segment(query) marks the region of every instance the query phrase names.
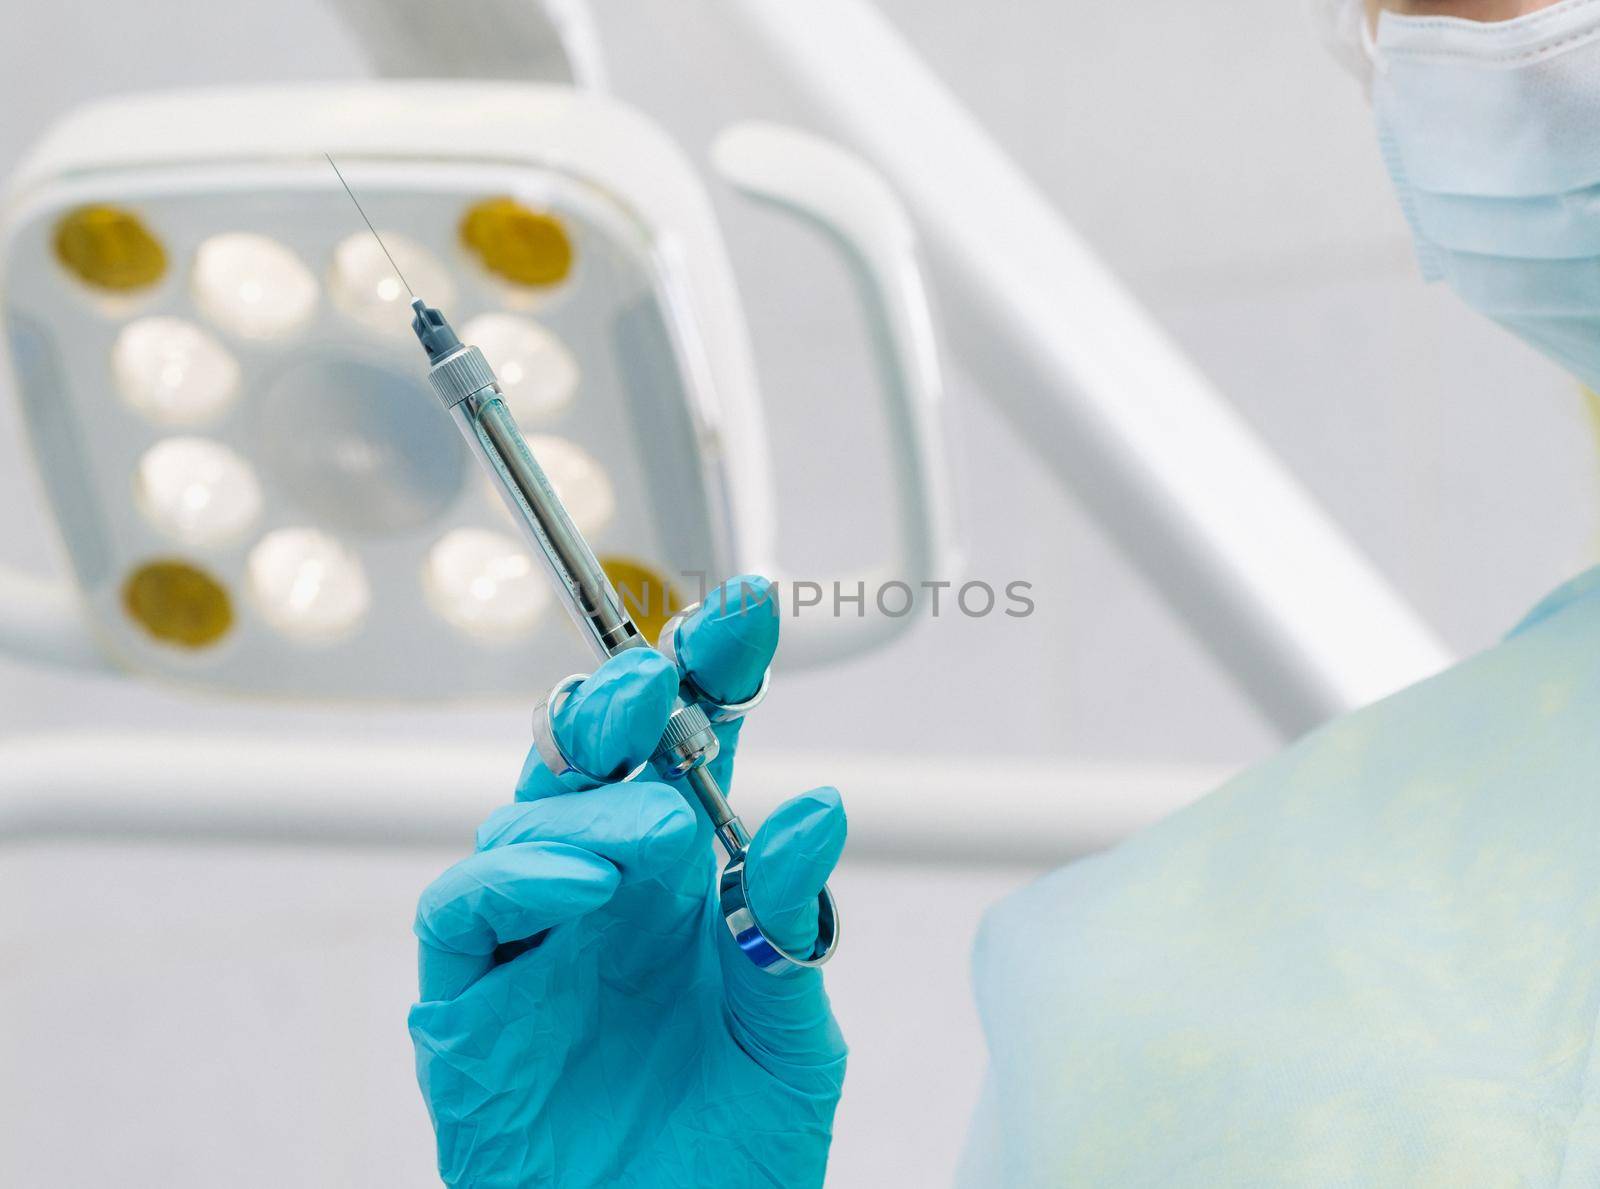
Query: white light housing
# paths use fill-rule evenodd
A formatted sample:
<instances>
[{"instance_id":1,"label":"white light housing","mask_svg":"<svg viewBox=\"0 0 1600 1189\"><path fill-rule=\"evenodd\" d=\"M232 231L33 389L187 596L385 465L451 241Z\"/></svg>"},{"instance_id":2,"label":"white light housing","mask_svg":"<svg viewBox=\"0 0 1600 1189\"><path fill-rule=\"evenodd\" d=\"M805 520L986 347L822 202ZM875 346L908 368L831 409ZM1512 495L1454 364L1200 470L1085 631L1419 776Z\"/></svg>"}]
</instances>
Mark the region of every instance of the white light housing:
<instances>
[{"instance_id":1,"label":"white light housing","mask_svg":"<svg viewBox=\"0 0 1600 1189\"><path fill-rule=\"evenodd\" d=\"M315 643L335 640L352 631L366 615L371 603L371 592L359 560L335 539L312 528L286 528L270 533L252 549L247 562L251 594L262 615L279 631L297 640Z\"/></svg>"},{"instance_id":2,"label":"white light housing","mask_svg":"<svg viewBox=\"0 0 1600 1189\"><path fill-rule=\"evenodd\" d=\"M246 339L268 339L286 334L307 323L315 309L320 289L313 275L293 252L274 239L255 233L236 232L215 235L201 244L196 253L193 277L195 303L209 320L228 333Z\"/></svg>"},{"instance_id":3,"label":"white light housing","mask_svg":"<svg viewBox=\"0 0 1600 1189\"><path fill-rule=\"evenodd\" d=\"M476 528L458 528L445 535L429 552L423 576L429 602L442 617L467 634L486 640L507 640L527 635L553 601L547 577L522 545L504 534Z\"/></svg>"},{"instance_id":4,"label":"white light housing","mask_svg":"<svg viewBox=\"0 0 1600 1189\"><path fill-rule=\"evenodd\" d=\"M338 307L368 329L403 338L410 335L410 294L396 269L417 292L427 294L431 304L446 307L455 301L455 288L450 274L432 252L410 237L390 230L381 231L382 243L369 231L363 230L347 236L335 249L329 292Z\"/></svg>"},{"instance_id":5,"label":"white light housing","mask_svg":"<svg viewBox=\"0 0 1600 1189\"><path fill-rule=\"evenodd\" d=\"M407 294L325 159L331 153L414 289L493 355L515 416L560 438L534 446L597 549L671 575L769 570L771 481L738 299L705 191L683 153L639 114L608 98L554 86L370 81L117 97L61 119L17 170L0 217L0 336L40 473L78 582L89 645L122 669L226 693L340 700L529 697L587 660L548 587L542 563L485 498L483 476L427 383L427 360L406 327ZM125 577L167 560L193 565L230 598L226 644L200 654L152 645L125 605ZM506 199L558 228L573 265L557 286L517 280L516 220L484 230L484 212ZM538 320L515 315L517 286L537 293ZM477 215L480 235L469 250L465 229ZM171 444L202 433L209 447Z\"/></svg>"},{"instance_id":6,"label":"white light housing","mask_svg":"<svg viewBox=\"0 0 1600 1189\"><path fill-rule=\"evenodd\" d=\"M480 348L496 375L511 411L525 434L555 418L571 404L581 374L576 360L556 335L528 317L512 314L488 312L465 323L463 340Z\"/></svg>"},{"instance_id":7,"label":"white light housing","mask_svg":"<svg viewBox=\"0 0 1600 1189\"><path fill-rule=\"evenodd\" d=\"M135 475L135 495L141 511L153 525L178 541L197 546L214 546L238 537L258 519L262 504L261 490L251 466L234 451L214 441L196 437L174 437L159 441L141 456Z\"/></svg>"},{"instance_id":8,"label":"white light housing","mask_svg":"<svg viewBox=\"0 0 1600 1189\"><path fill-rule=\"evenodd\" d=\"M120 394L129 405L153 423L175 427L198 425L217 418L236 398L240 381L240 367L232 355L212 336L187 319L160 315L140 318L126 325L117 337L112 353L112 365Z\"/></svg>"}]
</instances>

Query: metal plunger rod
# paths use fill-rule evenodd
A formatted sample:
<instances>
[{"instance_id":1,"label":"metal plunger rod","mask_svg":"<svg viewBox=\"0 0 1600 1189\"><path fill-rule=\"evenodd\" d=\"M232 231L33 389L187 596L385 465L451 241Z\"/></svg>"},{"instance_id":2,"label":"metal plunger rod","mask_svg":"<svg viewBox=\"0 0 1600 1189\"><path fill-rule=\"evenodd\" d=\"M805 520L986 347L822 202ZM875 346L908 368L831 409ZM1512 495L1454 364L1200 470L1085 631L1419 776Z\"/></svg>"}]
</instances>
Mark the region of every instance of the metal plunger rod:
<instances>
[{"instance_id":1,"label":"metal plunger rod","mask_svg":"<svg viewBox=\"0 0 1600 1189\"><path fill-rule=\"evenodd\" d=\"M690 770L684 777L707 813L719 840L729 854L744 850L749 844L750 838L742 822L732 809L718 783L707 767L703 765Z\"/></svg>"}]
</instances>

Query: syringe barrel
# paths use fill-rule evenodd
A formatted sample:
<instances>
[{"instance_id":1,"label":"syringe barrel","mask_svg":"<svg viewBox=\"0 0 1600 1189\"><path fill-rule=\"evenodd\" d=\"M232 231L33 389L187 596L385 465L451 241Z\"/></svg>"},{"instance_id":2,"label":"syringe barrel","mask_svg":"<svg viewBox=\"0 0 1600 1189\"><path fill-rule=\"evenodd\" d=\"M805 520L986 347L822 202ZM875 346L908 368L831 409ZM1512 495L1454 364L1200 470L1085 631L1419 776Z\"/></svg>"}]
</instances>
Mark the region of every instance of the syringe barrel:
<instances>
[{"instance_id":1,"label":"syringe barrel","mask_svg":"<svg viewBox=\"0 0 1600 1189\"><path fill-rule=\"evenodd\" d=\"M489 366L477 349L469 346L446 352L434 363L430 378L470 449L490 471L513 518L552 577L560 597L596 655L603 660L629 649L649 646L581 532L577 528L518 429ZM653 760L664 775L685 780L710 819L716 835L731 856L741 854L750 839L707 766L718 754L719 742L703 710L680 696L675 699L667 727ZM435 333L448 333L448 327L440 317Z\"/></svg>"},{"instance_id":2,"label":"syringe barrel","mask_svg":"<svg viewBox=\"0 0 1600 1189\"><path fill-rule=\"evenodd\" d=\"M452 405L450 412L469 447L500 480L497 485L513 517L553 579L560 596L590 646L601 659L647 644L588 544L574 523L521 435L497 385L491 382Z\"/></svg>"}]
</instances>

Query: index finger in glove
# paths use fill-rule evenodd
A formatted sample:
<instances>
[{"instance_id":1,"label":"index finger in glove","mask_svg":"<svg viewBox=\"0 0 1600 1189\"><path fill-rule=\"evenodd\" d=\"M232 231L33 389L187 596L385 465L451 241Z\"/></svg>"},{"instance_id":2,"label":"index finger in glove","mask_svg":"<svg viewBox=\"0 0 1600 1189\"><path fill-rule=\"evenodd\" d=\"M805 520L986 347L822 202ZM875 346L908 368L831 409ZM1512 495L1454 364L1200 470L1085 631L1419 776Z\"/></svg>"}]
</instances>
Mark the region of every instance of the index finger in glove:
<instances>
[{"instance_id":1,"label":"index finger in glove","mask_svg":"<svg viewBox=\"0 0 1600 1189\"><path fill-rule=\"evenodd\" d=\"M755 696L773 659L778 644L780 621L776 595L768 579L747 574L730 580L710 593L698 609L679 627L676 649L680 665L698 688L717 702L734 705Z\"/></svg>"},{"instance_id":2,"label":"index finger in glove","mask_svg":"<svg viewBox=\"0 0 1600 1189\"><path fill-rule=\"evenodd\" d=\"M650 649L636 647L611 658L568 695L553 714L554 737L566 758L585 772L609 780L620 780L652 756L665 727L678 686L678 675L664 657ZM554 776L534 748L530 750L516 789L516 801L526 801L580 791L595 784L577 771Z\"/></svg>"},{"instance_id":3,"label":"index finger in glove","mask_svg":"<svg viewBox=\"0 0 1600 1189\"><path fill-rule=\"evenodd\" d=\"M673 788L653 782L637 781L505 806L491 814L476 833L479 852L531 842L560 843L578 846L604 857L619 869L624 881L648 878L673 865L696 840L696 817L682 796Z\"/></svg>"},{"instance_id":4,"label":"index finger in glove","mask_svg":"<svg viewBox=\"0 0 1600 1189\"><path fill-rule=\"evenodd\" d=\"M727 581L711 593L677 631L675 649L681 669L694 686L715 702L730 706L750 700L758 693L777 648L780 620L777 593L765 577L743 576ZM743 722L742 718L714 726L720 752L710 770L726 792L730 792L733 762Z\"/></svg>"},{"instance_id":5,"label":"index finger in glove","mask_svg":"<svg viewBox=\"0 0 1600 1189\"><path fill-rule=\"evenodd\" d=\"M449 868L424 891L419 903L414 931L420 942L419 967L420 998L424 1001L454 998L491 968L496 947L528 938L597 910L612 898L621 880L618 869L604 858L582 848L561 843L528 842L477 853Z\"/></svg>"}]
</instances>

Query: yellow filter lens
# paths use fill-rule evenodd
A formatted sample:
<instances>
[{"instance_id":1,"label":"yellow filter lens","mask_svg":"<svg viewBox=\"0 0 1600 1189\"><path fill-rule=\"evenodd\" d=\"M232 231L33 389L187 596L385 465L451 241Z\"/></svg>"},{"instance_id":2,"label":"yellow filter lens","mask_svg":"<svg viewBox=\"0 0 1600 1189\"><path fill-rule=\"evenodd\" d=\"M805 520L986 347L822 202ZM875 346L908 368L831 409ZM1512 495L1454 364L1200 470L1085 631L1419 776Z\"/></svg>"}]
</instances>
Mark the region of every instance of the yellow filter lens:
<instances>
[{"instance_id":1,"label":"yellow filter lens","mask_svg":"<svg viewBox=\"0 0 1600 1189\"><path fill-rule=\"evenodd\" d=\"M185 562L172 560L148 562L133 572L123 585L123 604L129 616L154 638L168 644L193 649L210 647L227 634L235 620L231 601L225 588L208 574Z\"/></svg>"},{"instance_id":2,"label":"yellow filter lens","mask_svg":"<svg viewBox=\"0 0 1600 1189\"><path fill-rule=\"evenodd\" d=\"M657 640L667 621L685 605L678 593L665 576L643 564L623 557L612 556L598 558L602 567L643 636L653 645Z\"/></svg>"},{"instance_id":3,"label":"yellow filter lens","mask_svg":"<svg viewBox=\"0 0 1600 1189\"><path fill-rule=\"evenodd\" d=\"M552 286L566 279L572 268L575 251L566 230L556 218L534 210L509 197L496 197L479 202L469 208L461 221L460 232L463 243L474 253L489 272L508 281L524 286Z\"/></svg>"},{"instance_id":4,"label":"yellow filter lens","mask_svg":"<svg viewBox=\"0 0 1600 1189\"><path fill-rule=\"evenodd\" d=\"M56 225L53 243L56 256L65 269L85 283L104 290L124 292L151 285L163 276L167 268L167 256L162 244L135 213L109 205L91 205L78 208L64 216Z\"/></svg>"}]
</instances>

